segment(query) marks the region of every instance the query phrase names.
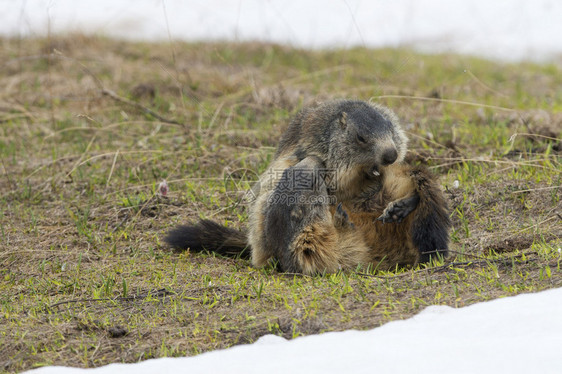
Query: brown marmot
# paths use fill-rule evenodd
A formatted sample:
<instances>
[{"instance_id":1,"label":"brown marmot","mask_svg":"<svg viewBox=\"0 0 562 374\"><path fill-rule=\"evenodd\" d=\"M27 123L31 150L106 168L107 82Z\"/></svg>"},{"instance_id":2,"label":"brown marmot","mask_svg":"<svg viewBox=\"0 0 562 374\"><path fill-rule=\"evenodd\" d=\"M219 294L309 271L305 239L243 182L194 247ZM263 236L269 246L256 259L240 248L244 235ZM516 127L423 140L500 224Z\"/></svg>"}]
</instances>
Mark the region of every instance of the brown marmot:
<instances>
[{"instance_id":1,"label":"brown marmot","mask_svg":"<svg viewBox=\"0 0 562 374\"><path fill-rule=\"evenodd\" d=\"M205 220L193 226L179 226L168 233L165 241L175 248L189 248L195 251L208 250L227 255L250 254L254 266L263 266L271 259L276 259L282 271L297 272L309 274L354 268L361 263L389 268L397 265L428 261L431 255L447 255L449 220L445 201L435 180L426 170L402 165L406 150L407 140L396 117L389 109L361 101L338 100L306 108L295 117L282 137L274 160L253 190L256 196L250 207L248 234Z\"/></svg>"}]
</instances>

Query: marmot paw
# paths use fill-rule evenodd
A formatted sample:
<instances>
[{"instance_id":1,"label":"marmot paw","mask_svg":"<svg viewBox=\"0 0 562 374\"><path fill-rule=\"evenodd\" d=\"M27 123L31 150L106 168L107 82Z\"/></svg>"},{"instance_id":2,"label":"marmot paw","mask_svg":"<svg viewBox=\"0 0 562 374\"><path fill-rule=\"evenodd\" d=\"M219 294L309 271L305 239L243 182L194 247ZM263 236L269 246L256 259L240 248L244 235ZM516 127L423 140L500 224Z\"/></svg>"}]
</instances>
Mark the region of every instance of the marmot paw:
<instances>
[{"instance_id":1,"label":"marmot paw","mask_svg":"<svg viewBox=\"0 0 562 374\"><path fill-rule=\"evenodd\" d=\"M343 208L341 203L339 203L334 214L334 226L337 228L354 228L354 224L349 220L349 217L347 213Z\"/></svg>"},{"instance_id":2,"label":"marmot paw","mask_svg":"<svg viewBox=\"0 0 562 374\"><path fill-rule=\"evenodd\" d=\"M377 218L378 221L382 221L384 223L391 223L396 222L400 223L405 218L415 209L418 204L419 198L416 194L414 196L397 200L389 203L383 212L383 214Z\"/></svg>"}]
</instances>

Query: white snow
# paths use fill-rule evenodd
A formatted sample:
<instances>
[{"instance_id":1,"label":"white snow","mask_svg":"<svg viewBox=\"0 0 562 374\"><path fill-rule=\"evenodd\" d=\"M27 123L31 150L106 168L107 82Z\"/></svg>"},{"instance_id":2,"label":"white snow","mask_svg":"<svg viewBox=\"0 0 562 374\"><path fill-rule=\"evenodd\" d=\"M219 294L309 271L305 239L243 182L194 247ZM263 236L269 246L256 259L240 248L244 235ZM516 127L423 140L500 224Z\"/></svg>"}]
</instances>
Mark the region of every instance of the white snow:
<instances>
[{"instance_id":1,"label":"white snow","mask_svg":"<svg viewBox=\"0 0 562 374\"><path fill-rule=\"evenodd\" d=\"M32 36L78 31L129 39L167 40L172 39L195 40L256 40L283 43L306 48L407 46L428 52L449 51L483 56L512 61L525 59L538 61L559 60L562 55L562 2L554 0L512 0L508 1L472 0L397 0L389 1L341 0L125 0L0 0L0 35Z\"/></svg>"},{"instance_id":2,"label":"white snow","mask_svg":"<svg viewBox=\"0 0 562 374\"><path fill-rule=\"evenodd\" d=\"M93 369L80 369L56 367L40 368L29 373L34 374L90 374L241 373L247 374L300 373L306 374L321 373L452 373L526 373L562 373L561 349L562 345L562 288L504 298L456 309L444 306L430 306L411 319L391 322L369 331L355 331L335 332L298 338L290 341L271 335L264 336L254 344L237 346L228 349L205 353L194 357L153 359L134 364L115 364Z\"/></svg>"}]
</instances>

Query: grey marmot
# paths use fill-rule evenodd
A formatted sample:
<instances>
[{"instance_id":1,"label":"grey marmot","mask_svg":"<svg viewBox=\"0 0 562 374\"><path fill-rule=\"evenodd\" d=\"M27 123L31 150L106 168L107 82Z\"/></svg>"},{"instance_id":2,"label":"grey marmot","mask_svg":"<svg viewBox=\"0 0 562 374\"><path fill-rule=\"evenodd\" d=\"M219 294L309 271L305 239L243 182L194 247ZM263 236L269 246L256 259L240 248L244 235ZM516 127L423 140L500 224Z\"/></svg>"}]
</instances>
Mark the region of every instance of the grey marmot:
<instances>
[{"instance_id":1,"label":"grey marmot","mask_svg":"<svg viewBox=\"0 0 562 374\"><path fill-rule=\"evenodd\" d=\"M402 164L407 148L407 139L394 113L385 107L357 100L337 100L306 108L297 114L281 138L274 160L254 188L256 198L250 205L248 229L246 234L205 219L192 226L180 226L170 231L164 240L175 248L189 248L194 251L208 250L225 255L245 255L251 257L253 265L260 267L275 259L282 271L310 274L354 268L361 264L387 268L427 261L432 257L445 256L448 250L448 233L450 223L445 200L435 179L427 170Z\"/></svg>"}]
</instances>

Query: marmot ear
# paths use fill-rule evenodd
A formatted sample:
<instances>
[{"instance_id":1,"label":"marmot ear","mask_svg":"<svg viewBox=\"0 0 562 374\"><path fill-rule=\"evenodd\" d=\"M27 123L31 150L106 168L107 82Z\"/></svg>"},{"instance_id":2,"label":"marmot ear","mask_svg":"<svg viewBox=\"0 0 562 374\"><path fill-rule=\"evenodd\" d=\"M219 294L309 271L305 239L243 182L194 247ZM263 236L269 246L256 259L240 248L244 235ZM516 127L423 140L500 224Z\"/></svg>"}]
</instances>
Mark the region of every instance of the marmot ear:
<instances>
[{"instance_id":1,"label":"marmot ear","mask_svg":"<svg viewBox=\"0 0 562 374\"><path fill-rule=\"evenodd\" d=\"M340 126L342 130L346 128L347 124L347 113L345 112L341 112L339 120Z\"/></svg>"}]
</instances>

